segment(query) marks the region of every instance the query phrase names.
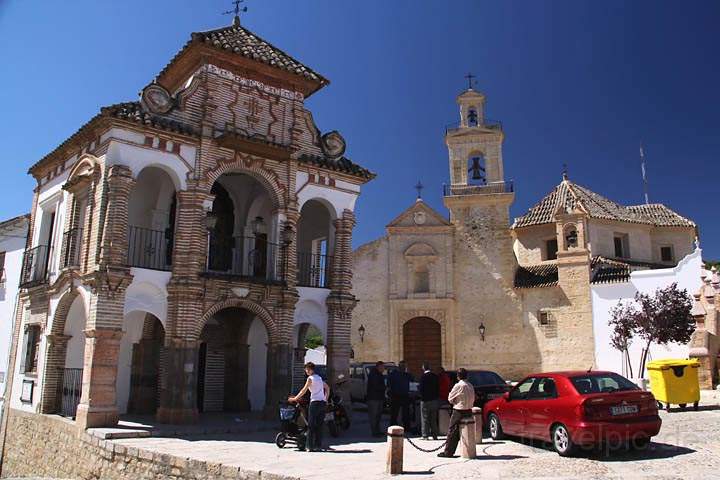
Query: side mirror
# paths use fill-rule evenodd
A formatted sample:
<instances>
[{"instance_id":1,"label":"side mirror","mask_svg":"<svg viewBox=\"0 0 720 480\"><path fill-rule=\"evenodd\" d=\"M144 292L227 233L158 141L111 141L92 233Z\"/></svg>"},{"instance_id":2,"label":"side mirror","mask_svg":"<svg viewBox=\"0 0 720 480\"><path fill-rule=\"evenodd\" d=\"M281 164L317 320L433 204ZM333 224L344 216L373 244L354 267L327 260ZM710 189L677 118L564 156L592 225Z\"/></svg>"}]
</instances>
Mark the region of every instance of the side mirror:
<instances>
[{"instance_id":1,"label":"side mirror","mask_svg":"<svg viewBox=\"0 0 720 480\"><path fill-rule=\"evenodd\" d=\"M503 397L506 401L510 401L510 392L505 392L503 395Z\"/></svg>"}]
</instances>

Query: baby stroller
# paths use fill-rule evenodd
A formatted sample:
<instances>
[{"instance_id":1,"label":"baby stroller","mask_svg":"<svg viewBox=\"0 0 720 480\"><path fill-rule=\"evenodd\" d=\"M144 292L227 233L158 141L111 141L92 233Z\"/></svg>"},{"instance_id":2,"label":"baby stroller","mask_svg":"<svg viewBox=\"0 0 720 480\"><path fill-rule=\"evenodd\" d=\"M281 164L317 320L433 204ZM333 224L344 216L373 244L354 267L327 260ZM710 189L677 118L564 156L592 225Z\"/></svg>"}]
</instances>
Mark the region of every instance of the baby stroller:
<instances>
[{"instance_id":1,"label":"baby stroller","mask_svg":"<svg viewBox=\"0 0 720 480\"><path fill-rule=\"evenodd\" d=\"M279 412L280 420L280 431L275 438L275 442L278 448L282 448L288 443L294 444L301 449L305 448L307 433L307 422L303 407L300 405L292 404L285 402L280 402Z\"/></svg>"}]
</instances>

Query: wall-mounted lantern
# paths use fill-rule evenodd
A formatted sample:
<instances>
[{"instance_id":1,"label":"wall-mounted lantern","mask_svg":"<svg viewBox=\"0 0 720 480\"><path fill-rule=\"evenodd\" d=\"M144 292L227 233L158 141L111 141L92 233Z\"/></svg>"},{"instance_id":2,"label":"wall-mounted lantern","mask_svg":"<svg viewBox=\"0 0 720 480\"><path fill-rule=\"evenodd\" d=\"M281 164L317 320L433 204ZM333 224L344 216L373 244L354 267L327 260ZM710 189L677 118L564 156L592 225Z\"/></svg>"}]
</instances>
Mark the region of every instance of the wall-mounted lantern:
<instances>
[{"instance_id":1,"label":"wall-mounted lantern","mask_svg":"<svg viewBox=\"0 0 720 480\"><path fill-rule=\"evenodd\" d=\"M262 231L264 228L264 220L262 216L256 216L254 220L251 222L252 230L254 234L262 233Z\"/></svg>"},{"instance_id":2,"label":"wall-mounted lantern","mask_svg":"<svg viewBox=\"0 0 720 480\"><path fill-rule=\"evenodd\" d=\"M358 331L360 338L362 344L364 341L364 337L366 329L365 329L364 325L360 324L362 325L358 328Z\"/></svg>"},{"instance_id":3,"label":"wall-mounted lantern","mask_svg":"<svg viewBox=\"0 0 720 480\"><path fill-rule=\"evenodd\" d=\"M486 327L485 328L484 323L481 322L478 328L481 339L484 343L485 339Z\"/></svg>"},{"instance_id":4,"label":"wall-mounted lantern","mask_svg":"<svg viewBox=\"0 0 720 480\"><path fill-rule=\"evenodd\" d=\"M213 231L217 225L218 217L214 212L208 211L204 220L205 226L208 231Z\"/></svg>"}]
</instances>

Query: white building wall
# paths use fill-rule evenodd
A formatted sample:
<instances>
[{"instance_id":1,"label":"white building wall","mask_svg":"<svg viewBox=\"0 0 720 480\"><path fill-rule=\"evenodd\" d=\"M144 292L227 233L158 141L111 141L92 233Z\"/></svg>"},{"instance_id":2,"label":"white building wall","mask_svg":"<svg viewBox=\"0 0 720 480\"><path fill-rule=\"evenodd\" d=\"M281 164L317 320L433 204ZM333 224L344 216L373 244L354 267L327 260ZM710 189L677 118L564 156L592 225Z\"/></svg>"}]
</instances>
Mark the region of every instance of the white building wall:
<instances>
[{"instance_id":1,"label":"white building wall","mask_svg":"<svg viewBox=\"0 0 720 480\"><path fill-rule=\"evenodd\" d=\"M0 234L0 252L5 252L4 277L4 282L0 287L0 409L4 403L6 382L8 375L9 356L12 340L12 331L15 318L15 311L18 293L18 286L21 274L23 254L26 242L27 228L27 222L23 222L20 227Z\"/></svg>"},{"instance_id":2,"label":"white building wall","mask_svg":"<svg viewBox=\"0 0 720 480\"><path fill-rule=\"evenodd\" d=\"M613 348L610 341L612 331L609 322L611 318L611 311L619 302L632 300L637 292L651 294L660 288L665 288L676 281L679 289L686 289L691 296L698 291L702 283L701 276L703 267L701 251L698 247L694 252L682 259L675 268L638 271L631 274L630 281L624 283L591 285L594 336L595 340L595 367L598 369L614 371L625 375L629 375L621 352ZM688 345L671 344L667 346L652 345L649 359L678 358L688 358ZM630 347L630 357L634 376L639 377L637 370L643 345L641 339L636 339Z\"/></svg>"}]
</instances>

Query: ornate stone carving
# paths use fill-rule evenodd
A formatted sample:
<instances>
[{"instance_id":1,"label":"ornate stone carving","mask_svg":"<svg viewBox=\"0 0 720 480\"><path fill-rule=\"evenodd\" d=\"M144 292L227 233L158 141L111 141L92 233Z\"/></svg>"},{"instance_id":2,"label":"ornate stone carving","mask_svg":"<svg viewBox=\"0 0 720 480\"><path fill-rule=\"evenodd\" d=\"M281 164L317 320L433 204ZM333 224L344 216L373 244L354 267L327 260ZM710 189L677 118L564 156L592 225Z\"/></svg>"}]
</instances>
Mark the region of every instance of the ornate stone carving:
<instances>
[{"instance_id":1,"label":"ornate stone carving","mask_svg":"<svg viewBox=\"0 0 720 480\"><path fill-rule=\"evenodd\" d=\"M320 145L323 152L326 156L332 159L338 159L345 153L346 147L346 142L339 132L335 131L332 131L325 134L321 137Z\"/></svg>"},{"instance_id":2,"label":"ornate stone carving","mask_svg":"<svg viewBox=\"0 0 720 480\"><path fill-rule=\"evenodd\" d=\"M154 113L164 114L171 110L175 103L173 99L167 90L158 84L151 84L144 88L141 94L141 101L144 107Z\"/></svg>"}]
</instances>

